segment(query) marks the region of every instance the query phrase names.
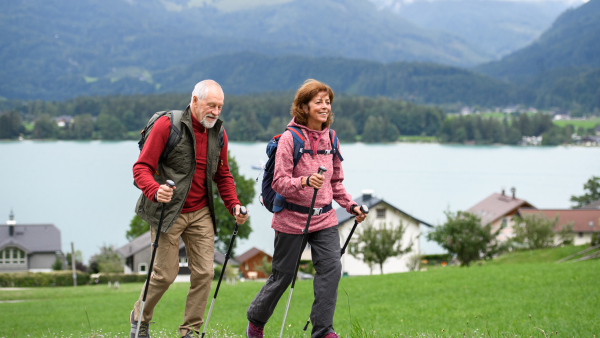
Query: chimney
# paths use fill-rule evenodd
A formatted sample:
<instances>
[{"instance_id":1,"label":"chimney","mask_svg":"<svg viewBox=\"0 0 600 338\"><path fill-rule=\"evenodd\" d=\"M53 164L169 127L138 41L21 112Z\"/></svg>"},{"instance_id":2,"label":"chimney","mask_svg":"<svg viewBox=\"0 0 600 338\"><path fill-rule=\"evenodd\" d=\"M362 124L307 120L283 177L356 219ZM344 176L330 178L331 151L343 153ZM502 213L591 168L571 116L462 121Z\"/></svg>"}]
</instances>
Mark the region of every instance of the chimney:
<instances>
[{"instance_id":1,"label":"chimney","mask_svg":"<svg viewBox=\"0 0 600 338\"><path fill-rule=\"evenodd\" d=\"M505 196L505 190L506 189L502 188L501 195L504 196Z\"/></svg>"},{"instance_id":2,"label":"chimney","mask_svg":"<svg viewBox=\"0 0 600 338\"><path fill-rule=\"evenodd\" d=\"M373 197L374 191L369 189L365 189L361 191L362 195L363 202L367 202Z\"/></svg>"},{"instance_id":3,"label":"chimney","mask_svg":"<svg viewBox=\"0 0 600 338\"><path fill-rule=\"evenodd\" d=\"M516 189L517 188L513 187L511 189L512 194L512 198L515 199L516 199Z\"/></svg>"},{"instance_id":4,"label":"chimney","mask_svg":"<svg viewBox=\"0 0 600 338\"><path fill-rule=\"evenodd\" d=\"M11 238L14 234L14 226L16 225L16 221L14 219L14 213L12 209L9 215L9 220L6 222L9 227L9 235Z\"/></svg>"}]
</instances>

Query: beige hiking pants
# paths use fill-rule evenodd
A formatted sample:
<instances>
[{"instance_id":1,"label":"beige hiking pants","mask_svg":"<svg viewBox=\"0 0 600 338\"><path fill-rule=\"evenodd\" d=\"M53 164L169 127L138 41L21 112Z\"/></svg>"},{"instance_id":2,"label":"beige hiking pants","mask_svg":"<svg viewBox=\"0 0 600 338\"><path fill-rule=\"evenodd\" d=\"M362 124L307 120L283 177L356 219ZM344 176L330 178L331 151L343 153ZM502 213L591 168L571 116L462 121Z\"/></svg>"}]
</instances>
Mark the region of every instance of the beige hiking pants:
<instances>
[{"instance_id":1,"label":"beige hiking pants","mask_svg":"<svg viewBox=\"0 0 600 338\"><path fill-rule=\"evenodd\" d=\"M212 221L208 206L200 210L180 215L168 233L161 233L149 286L142 318L142 322L150 322L153 315L154 308L170 285L174 282L179 270L179 237L184 240L188 261L188 266L191 272L191 283L186 302L183 324L179 328L182 337L190 330L200 331L210 291L211 282L214 275L213 265L214 257L214 233ZM143 297L144 287L141 294L134 306L134 317L137 321ZM156 230L152 228L152 243L155 239Z\"/></svg>"}]
</instances>

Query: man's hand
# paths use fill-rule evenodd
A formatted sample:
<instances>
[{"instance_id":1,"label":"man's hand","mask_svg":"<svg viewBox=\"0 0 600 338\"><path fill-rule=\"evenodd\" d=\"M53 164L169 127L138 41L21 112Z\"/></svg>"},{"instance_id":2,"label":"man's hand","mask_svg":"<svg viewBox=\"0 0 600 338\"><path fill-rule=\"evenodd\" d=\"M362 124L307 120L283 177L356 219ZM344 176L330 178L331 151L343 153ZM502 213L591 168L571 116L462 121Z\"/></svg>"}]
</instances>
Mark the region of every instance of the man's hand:
<instances>
[{"instance_id":1,"label":"man's hand","mask_svg":"<svg viewBox=\"0 0 600 338\"><path fill-rule=\"evenodd\" d=\"M240 212L240 205L236 204L234 208L234 214L236 221L236 223L240 225L244 224L247 220L249 212L248 209L246 215L242 215Z\"/></svg>"},{"instance_id":2,"label":"man's hand","mask_svg":"<svg viewBox=\"0 0 600 338\"><path fill-rule=\"evenodd\" d=\"M155 195L157 202L163 203L167 203L170 202L173 195L173 190L177 187L169 187L169 185L165 184L161 185L160 185L159 189L156 193Z\"/></svg>"},{"instance_id":3,"label":"man's hand","mask_svg":"<svg viewBox=\"0 0 600 338\"><path fill-rule=\"evenodd\" d=\"M361 206L355 206L353 209L354 213L356 216L356 220L359 224L360 223L366 219L367 214L363 213L360 207Z\"/></svg>"},{"instance_id":4,"label":"man's hand","mask_svg":"<svg viewBox=\"0 0 600 338\"><path fill-rule=\"evenodd\" d=\"M315 174L311 174L308 178L304 177L302 179L302 186L304 187L309 186L318 190L321 189L321 188L323 184L324 176L320 174L316 173Z\"/></svg>"}]
</instances>

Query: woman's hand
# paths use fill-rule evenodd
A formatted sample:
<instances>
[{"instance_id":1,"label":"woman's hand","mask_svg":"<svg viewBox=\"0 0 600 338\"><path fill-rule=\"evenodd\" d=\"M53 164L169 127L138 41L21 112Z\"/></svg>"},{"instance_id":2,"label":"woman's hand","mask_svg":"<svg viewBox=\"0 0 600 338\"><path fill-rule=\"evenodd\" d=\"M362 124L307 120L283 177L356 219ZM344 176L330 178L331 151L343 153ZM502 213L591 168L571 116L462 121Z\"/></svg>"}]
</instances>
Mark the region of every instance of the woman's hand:
<instances>
[{"instance_id":1,"label":"woman's hand","mask_svg":"<svg viewBox=\"0 0 600 338\"><path fill-rule=\"evenodd\" d=\"M367 214L363 213L360 207L361 206L355 206L353 209L354 213L356 216L356 220L359 224L360 223L366 219Z\"/></svg>"},{"instance_id":2,"label":"woman's hand","mask_svg":"<svg viewBox=\"0 0 600 338\"><path fill-rule=\"evenodd\" d=\"M315 174L311 174L308 178L304 177L302 179L302 186L304 187L309 186L318 190L322 188L324 177L323 175L316 173Z\"/></svg>"}]
</instances>

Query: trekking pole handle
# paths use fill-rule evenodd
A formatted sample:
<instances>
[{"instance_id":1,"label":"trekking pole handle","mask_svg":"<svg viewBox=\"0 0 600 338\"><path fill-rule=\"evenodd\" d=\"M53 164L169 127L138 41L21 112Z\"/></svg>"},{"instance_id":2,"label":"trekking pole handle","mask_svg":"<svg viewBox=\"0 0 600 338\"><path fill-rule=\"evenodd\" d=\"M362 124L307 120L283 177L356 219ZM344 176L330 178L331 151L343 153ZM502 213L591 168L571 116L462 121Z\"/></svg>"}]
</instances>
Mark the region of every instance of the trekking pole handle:
<instances>
[{"instance_id":1,"label":"trekking pole handle","mask_svg":"<svg viewBox=\"0 0 600 338\"><path fill-rule=\"evenodd\" d=\"M366 205L362 205L360 208L361 212L365 214L368 214L369 213L369 209Z\"/></svg>"},{"instance_id":2,"label":"trekking pole handle","mask_svg":"<svg viewBox=\"0 0 600 338\"><path fill-rule=\"evenodd\" d=\"M247 214L247 210L246 207L242 206L240 206L240 214L245 215Z\"/></svg>"},{"instance_id":3,"label":"trekking pole handle","mask_svg":"<svg viewBox=\"0 0 600 338\"><path fill-rule=\"evenodd\" d=\"M320 175L327 171L327 168L323 167L325 166L320 166L318 170L318 174L320 174Z\"/></svg>"},{"instance_id":4,"label":"trekking pole handle","mask_svg":"<svg viewBox=\"0 0 600 338\"><path fill-rule=\"evenodd\" d=\"M175 183L171 180L166 180L166 184L171 188L173 188L175 185Z\"/></svg>"}]
</instances>

